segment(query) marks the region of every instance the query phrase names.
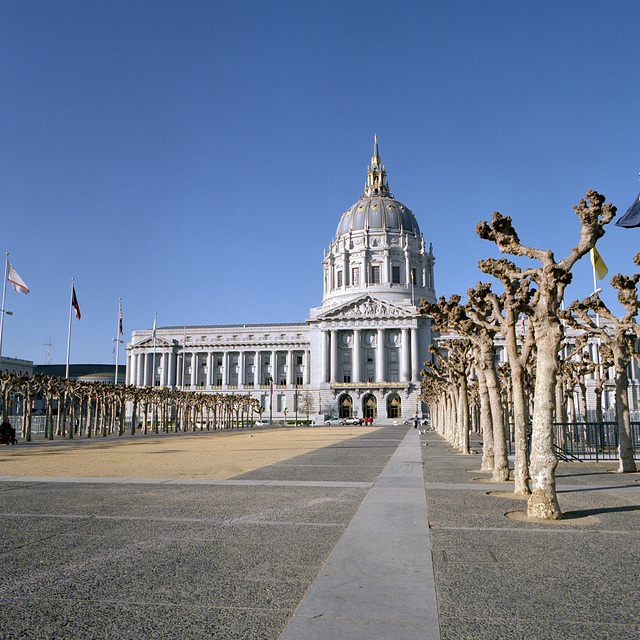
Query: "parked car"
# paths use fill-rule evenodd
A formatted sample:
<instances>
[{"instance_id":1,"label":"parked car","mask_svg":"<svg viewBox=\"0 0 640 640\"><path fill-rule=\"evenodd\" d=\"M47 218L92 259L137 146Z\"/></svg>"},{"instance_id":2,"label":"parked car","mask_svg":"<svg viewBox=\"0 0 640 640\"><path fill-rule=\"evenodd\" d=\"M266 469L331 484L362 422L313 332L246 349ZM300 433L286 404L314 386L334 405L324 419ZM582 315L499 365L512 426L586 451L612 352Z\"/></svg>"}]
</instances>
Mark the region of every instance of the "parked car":
<instances>
[{"instance_id":1,"label":"parked car","mask_svg":"<svg viewBox=\"0 0 640 640\"><path fill-rule=\"evenodd\" d=\"M345 420L341 418L330 418L325 421L325 425L328 426L338 425L339 426L344 426L345 424Z\"/></svg>"},{"instance_id":2,"label":"parked car","mask_svg":"<svg viewBox=\"0 0 640 640\"><path fill-rule=\"evenodd\" d=\"M265 419L260 419L255 422L255 426L267 426L271 424L271 423L269 420Z\"/></svg>"},{"instance_id":3,"label":"parked car","mask_svg":"<svg viewBox=\"0 0 640 640\"><path fill-rule=\"evenodd\" d=\"M362 424L362 420L359 418L353 417L349 417L351 418L345 418L344 420L345 424L350 425L358 425Z\"/></svg>"}]
</instances>

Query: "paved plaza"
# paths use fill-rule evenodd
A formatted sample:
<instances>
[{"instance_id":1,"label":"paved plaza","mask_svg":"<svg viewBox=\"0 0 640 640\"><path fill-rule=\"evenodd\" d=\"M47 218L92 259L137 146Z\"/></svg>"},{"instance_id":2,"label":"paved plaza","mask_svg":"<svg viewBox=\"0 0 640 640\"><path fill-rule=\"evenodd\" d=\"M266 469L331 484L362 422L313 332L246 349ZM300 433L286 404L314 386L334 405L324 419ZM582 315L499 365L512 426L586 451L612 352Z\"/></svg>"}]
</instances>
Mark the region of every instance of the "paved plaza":
<instances>
[{"instance_id":1,"label":"paved plaza","mask_svg":"<svg viewBox=\"0 0 640 640\"><path fill-rule=\"evenodd\" d=\"M0 484L0 519L3 537L0 582L0 638L73 639L99 638L182 639L210 638L307 640L378 639L627 639L640 637L640 475L610 473L616 465L562 464L558 469L559 502L568 518L556 523L531 522L524 516L525 502L509 493L513 484L493 485L480 470L480 455L460 456L437 435L402 426L386 427L224 480L173 478L2 478Z\"/></svg>"}]
</instances>

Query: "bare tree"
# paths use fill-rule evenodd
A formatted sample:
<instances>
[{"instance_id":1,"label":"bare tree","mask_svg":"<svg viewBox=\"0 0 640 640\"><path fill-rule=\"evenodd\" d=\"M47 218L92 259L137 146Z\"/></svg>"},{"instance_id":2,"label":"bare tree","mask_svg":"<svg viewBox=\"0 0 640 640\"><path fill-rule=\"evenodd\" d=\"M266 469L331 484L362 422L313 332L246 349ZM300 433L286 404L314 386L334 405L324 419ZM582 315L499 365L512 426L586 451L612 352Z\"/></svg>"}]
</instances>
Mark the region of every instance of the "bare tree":
<instances>
[{"instance_id":1,"label":"bare tree","mask_svg":"<svg viewBox=\"0 0 640 640\"><path fill-rule=\"evenodd\" d=\"M560 316L571 326L596 336L611 349L615 368L616 400L616 414L618 429L619 472L633 472L637 471L633 451L628 397L628 367L633 357L634 346L640 333L636 334L639 328L634 321L638 313L638 300L637 283L640 278L640 273L630 277L617 274L611 278L611 285L618 290L618 300L625 309L625 315L620 318L615 316L595 293L581 301L573 301L566 311L560 311ZM599 315L609 322L601 324L597 321Z\"/></svg>"},{"instance_id":2,"label":"bare tree","mask_svg":"<svg viewBox=\"0 0 640 640\"><path fill-rule=\"evenodd\" d=\"M558 366L558 354L563 337L563 327L558 315L566 287L572 280L571 270L577 261L588 253L605 231L603 227L614 218L616 210L611 204L603 205L605 198L591 189L574 209L580 220L581 225L579 242L563 260L557 262L552 251L538 249L521 244L510 218L495 211L490 225L486 222L479 222L476 231L481 238L495 242L500 252L536 260L541 263L541 267L524 269L521 274L513 273L514 278L522 277L531 279L538 287L528 306L527 312L534 330L537 348L535 395L532 426L531 464L530 469L532 488L527 511L529 516L542 519L560 519L562 515L556 496L555 475L557 460L553 446L553 420L556 374Z\"/></svg>"},{"instance_id":3,"label":"bare tree","mask_svg":"<svg viewBox=\"0 0 640 640\"><path fill-rule=\"evenodd\" d=\"M496 482L503 482L509 480L509 468L507 446L499 384L495 361L494 341L496 330L490 320L492 309L486 302L485 289L490 286L478 283L476 290L468 290L469 304L461 306L459 295L452 295L448 301L442 296L437 304L428 303L423 300L420 306L420 312L431 316L439 329L451 331L470 340L474 346L476 368L479 384L485 387L488 397L491 419L491 429L493 441L493 456L492 479ZM485 439L488 435L488 430L482 435Z\"/></svg>"}]
</instances>

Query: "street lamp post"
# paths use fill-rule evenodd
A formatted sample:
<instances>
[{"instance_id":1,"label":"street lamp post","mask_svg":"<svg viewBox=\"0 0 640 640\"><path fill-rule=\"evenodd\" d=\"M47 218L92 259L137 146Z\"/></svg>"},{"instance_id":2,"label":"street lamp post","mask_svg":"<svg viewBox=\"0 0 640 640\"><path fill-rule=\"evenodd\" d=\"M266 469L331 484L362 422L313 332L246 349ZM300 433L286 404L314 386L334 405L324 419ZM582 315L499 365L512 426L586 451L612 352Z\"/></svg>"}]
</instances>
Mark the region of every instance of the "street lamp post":
<instances>
[{"instance_id":1,"label":"street lamp post","mask_svg":"<svg viewBox=\"0 0 640 640\"><path fill-rule=\"evenodd\" d=\"M273 407L273 378L270 376L269 380L270 384L270 419L269 421L271 425L272 423Z\"/></svg>"}]
</instances>

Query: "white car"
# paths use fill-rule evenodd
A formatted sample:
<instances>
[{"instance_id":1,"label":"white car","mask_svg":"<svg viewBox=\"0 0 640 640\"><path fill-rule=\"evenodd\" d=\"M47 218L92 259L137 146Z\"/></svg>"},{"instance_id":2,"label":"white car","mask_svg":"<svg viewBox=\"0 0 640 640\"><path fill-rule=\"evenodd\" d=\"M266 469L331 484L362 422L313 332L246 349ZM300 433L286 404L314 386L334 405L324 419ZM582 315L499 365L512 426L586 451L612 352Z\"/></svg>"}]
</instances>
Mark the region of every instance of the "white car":
<instances>
[{"instance_id":1,"label":"white car","mask_svg":"<svg viewBox=\"0 0 640 640\"><path fill-rule=\"evenodd\" d=\"M360 418L351 417L349 418L345 418L343 422L347 425L359 425L360 423Z\"/></svg>"},{"instance_id":2,"label":"white car","mask_svg":"<svg viewBox=\"0 0 640 640\"><path fill-rule=\"evenodd\" d=\"M255 426L267 426L271 424L271 423L269 420L265 419L260 419L255 422Z\"/></svg>"},{"instance_id":3,"label":"white car","mask_svg":"<svg viewBox=\"0 0 640 640\"><path fill-rule=\"evenodd\" d=\"M342 426L346 425L345 424L345 420L341 418L332 418L327 420L323 423L327 426L337 425Z\"/></svg>"}]
</instances>

